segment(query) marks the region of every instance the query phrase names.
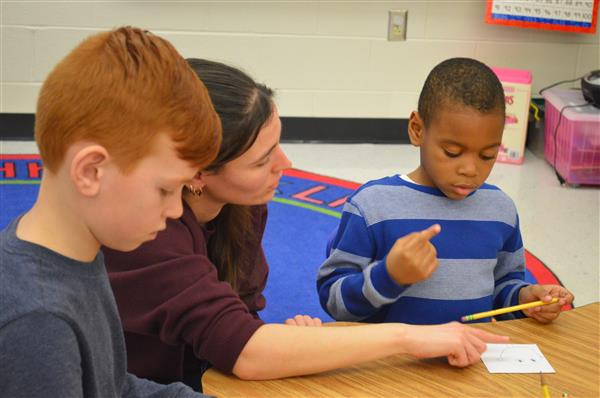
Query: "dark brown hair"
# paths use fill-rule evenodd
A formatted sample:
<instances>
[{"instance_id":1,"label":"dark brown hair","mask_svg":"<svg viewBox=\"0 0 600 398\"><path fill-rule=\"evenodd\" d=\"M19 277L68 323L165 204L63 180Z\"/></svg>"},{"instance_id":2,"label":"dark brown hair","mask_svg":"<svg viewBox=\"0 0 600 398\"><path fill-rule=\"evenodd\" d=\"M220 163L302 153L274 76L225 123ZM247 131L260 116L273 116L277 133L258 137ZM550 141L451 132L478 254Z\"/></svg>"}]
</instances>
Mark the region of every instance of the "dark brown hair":
<instances>
[{"instance_id":1,"label":"dark brown hair","mask_svg":"<svg viewBox=\"0 0 600 398\"><path fill-rule=\"evenodd\" d=\"M245 153L255 141L259 132L273 114L273 91L264 85L257 83L250 77L239 69L218 62L200 59L187 59L187 61L206 86L216 111L222 122L222 143L216 159L203 170L217 171L227 163ZM208 256L217 267L220 280L229 282L236 291L249 272L249 268L253 265L261 243L253 225L259 220L252 219L257 215L252 206L244 206L232 204L226 204L218 215L211 223L215 230L208 243Z\"/></svg>"}]
</instances>

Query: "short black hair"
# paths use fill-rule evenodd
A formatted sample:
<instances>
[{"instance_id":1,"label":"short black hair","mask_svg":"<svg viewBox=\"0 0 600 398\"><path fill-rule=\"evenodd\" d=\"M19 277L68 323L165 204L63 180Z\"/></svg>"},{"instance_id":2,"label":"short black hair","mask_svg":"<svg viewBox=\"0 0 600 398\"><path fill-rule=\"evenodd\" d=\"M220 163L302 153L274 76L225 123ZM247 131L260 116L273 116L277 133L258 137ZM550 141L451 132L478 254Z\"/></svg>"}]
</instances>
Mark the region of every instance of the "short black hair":
<instances>
[{"instance_id":1,"label":"short black hair","mask_svg":"<svg viewBox=\"0 0 600 398\"><path fill-rule=\"evenodd\" d=\"M433 68L426 79L419 98L418 111L426 127L433 119L436 111L445 106L464 106L472 108L482 113L487 113L495 111L505 112L504 90L497 76L488 66L481 62L470 58L452 58L444 61Z\"/></svg>"}]
</instances>

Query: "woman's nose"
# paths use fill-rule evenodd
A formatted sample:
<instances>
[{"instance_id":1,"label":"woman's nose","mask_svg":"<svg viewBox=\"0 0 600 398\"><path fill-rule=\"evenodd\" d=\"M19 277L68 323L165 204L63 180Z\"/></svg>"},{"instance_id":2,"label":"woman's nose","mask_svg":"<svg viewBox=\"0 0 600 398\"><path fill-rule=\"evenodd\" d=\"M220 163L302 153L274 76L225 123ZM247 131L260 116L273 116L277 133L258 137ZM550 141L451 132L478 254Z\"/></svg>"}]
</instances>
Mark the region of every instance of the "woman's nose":
<instances>
[{"instance_id":1,"label":"woman's nose","mask_svg":"<svg viewBox=\"0 0 600 398\"><path fill-rule=\"evenodd\" d=\"M292 165L292 163L285 153L281 147L282 146L278 146L276 150L277 151L276 156L277 156L275 164L275 170L278 171L284 170L290 168Z\"/></svg>"}]
</instances>

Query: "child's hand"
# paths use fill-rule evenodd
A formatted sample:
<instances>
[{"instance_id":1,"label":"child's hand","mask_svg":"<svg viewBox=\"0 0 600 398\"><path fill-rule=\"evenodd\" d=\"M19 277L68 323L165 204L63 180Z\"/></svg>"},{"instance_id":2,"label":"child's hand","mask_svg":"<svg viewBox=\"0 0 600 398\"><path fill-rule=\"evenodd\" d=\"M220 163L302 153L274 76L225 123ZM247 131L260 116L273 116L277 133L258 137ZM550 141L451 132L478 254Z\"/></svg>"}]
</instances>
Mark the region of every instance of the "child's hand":
<instances>
[{"instance_id":1,"label":"child's hand","mask_svg":"<svg viewBox=\"0 0 600 398\"><path fill-rule=\"evenodd\" d=\"M529 317L533 318L542 323L550 323L559 316L562 306L571 304L574 298L573 294L563 287L556 285L530 285L521 289L519 293L519 303L522 304L540 300L544 302L548 302L555 298L559 299L557 303L531 308L522 310L523 313Z\"/></svg>"},{"instance_id":2,"label":"child's hand","mask_svg":"<svg viewBox=\"0 0 600 398\"><path fill-rule=\"evenodd\" d=\"M293 318L288 318L285 322L286 325L297 326L322 326L322 321L318 318L313 318L307 315L297 315Z\"/></svg>"},{"instance_id":3,"label":"child's hand","mask_svg":"<svg viewBox=\"0 0 600 398\"><path fill-rule=\"evenodd\" d=\"M429 241L441 231L441 227L438 223L425 230L409 234L397 240L392 247L387 255L386 264L387 270L389 274L396 283L404 285L418 282L428 278L437 268L439 264L435 247Z\"/></svg>"}]
</instances>

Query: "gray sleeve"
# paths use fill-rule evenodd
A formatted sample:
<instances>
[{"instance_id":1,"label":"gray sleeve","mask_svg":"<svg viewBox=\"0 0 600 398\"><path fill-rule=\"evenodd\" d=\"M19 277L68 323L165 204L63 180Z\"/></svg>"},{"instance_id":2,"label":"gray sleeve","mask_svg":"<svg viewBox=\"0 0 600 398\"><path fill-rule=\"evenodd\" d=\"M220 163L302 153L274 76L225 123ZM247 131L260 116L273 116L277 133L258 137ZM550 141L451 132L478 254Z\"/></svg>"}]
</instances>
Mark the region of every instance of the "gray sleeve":
<instances>
[{"instance_id":1,"label":"gray sleeve","mask_svg":"<svg viewBox=\"0 0 600 398\"><path fill-rule=\"evenodd\" d=\"M0 389L2 396L11 397L83 397L81 368L80 364L81 360L76 337L71 327L63 320L49 313L32 313L11 322L0 329Z\"/></svg>"},{"instance_id":2,"label":"gray sleeve","mask_svg":"<svg viewBox=\"0 0 600 398\"><path fill-rule=\"evenodd\" d=\"M208 396L195 392L187 386L181 383L174 383L167 385L160 384L144 379L139 378L134 375L127 373L127 387L123 395L124 398L168 398L199 398L203 397L208 398Z\"/></svg>"},{"instance_id":3,"label":"gray sleeve","mask_svg":"<svg viewBox=\"0 0 600 398\"><path fill-rule=\"evenodd\" d=\"M13 398L60 397L78 398L83 396L81 359L77 338L69 324L60 318L47 312L34 312L9 323L0 329L0 395ZM181 383L163 385L128 374L123 391L123 397L171 398L208 397L194 391Z\"/></svg>"}]
</instances>

